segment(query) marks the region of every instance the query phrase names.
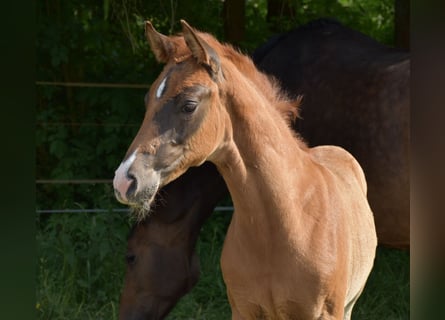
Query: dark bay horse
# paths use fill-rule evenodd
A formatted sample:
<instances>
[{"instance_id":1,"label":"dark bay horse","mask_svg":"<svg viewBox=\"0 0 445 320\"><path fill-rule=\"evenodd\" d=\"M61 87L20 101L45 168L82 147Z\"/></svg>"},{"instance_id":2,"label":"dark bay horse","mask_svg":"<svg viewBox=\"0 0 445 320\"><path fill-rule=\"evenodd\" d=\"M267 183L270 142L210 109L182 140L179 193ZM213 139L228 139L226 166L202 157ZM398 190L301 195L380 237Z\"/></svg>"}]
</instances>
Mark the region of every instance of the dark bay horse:
<instances>
[{"instance_id":1,"label":"dark bay horse","mask_svg":"<svg viewBox=\"0 0 445 320\"><path fill-rule=\"evenodd\" d=\"M367 187L363 172L357 161L344 149L333 146L307 147L287 126L296 115L296 101L290 101L268 77L258 71L250 59L206 34L195 30L182 20L183 36L168 37L158 33L148 21L146 25L147 38L157 60L166 64L163 71L150 90L146 100L147 109L143 124L116 173L114 181L116 196L120 202L139 208L141 217L147 214L158 190L186 172L188 168L200 165L206 161L213 162L223 177L230 192L235 209L226 237L221 259L221 266L232 311L232 319L274 318L283 319L297 316L303 319L350 319L352 309L362 291L372 267L377 243L372 212L366 198Z\"/></svg>"},{"instance_id":2,"label":"dark bay horse","mask_svg":"<svg viewBox=\"0 0 445 320\"><path fill-rule=\"evenodd\" d=\"M163 319L174 306L181 297L188 293L198 280L200 271L199 264L199 258L195 251L195 247L199 232L204 222L213 211L218 201L228 193L225 183L212 163L207 162L198 168L191 168L182 176L164 187L156 197L152 215L134 226L128 240L127 259L127 269L121 298L119 314L119 319Z\"/></svg>"},{"instance_id":3,"label":"dark bay horse","mask_svg":"<svg viewBox=\"0 0 445 320\"><path fill-rule=\"evenodd\" d=\"M394 74L386 67L389 60L397 61L394 57L398 55L403 60L408 59L406 54L386 47L365 36L335 22L327 21L317 21L275 38L256 51L252 57L261 70L262 63L267 64L266 70L280 80L281 84L293 94L302 93L304 97L301 111L305 120L296 122L307 141L312 145L312 140L307 138L316 135L321 139L335 139L328 131L319 129L316 124L324 113L332 114L334 122L344 121L344 113L326 111L324 106L328 101L328 106L338 111L345 103L350 106L347 114L357 110L350 101L359 101L376 110L384 109L388 100L393 101L393 105L407 105L409 62L402 65L405 72L397 72L398 68L393 68ZM196 255L193 249L197 236L204 220L212 213L214 204L224 196L226 191L225 185L214 167L208 165L206 169L196 168L191 169L192 173L183 175L165 187L165 191L157 197L156 205L149 220L136 226L128 241L128 264L120 308L120 319L161 319L191 287L199 276L199 269L195 263ZM364 80L371 70L362 62L367 61L374 61L373 66L381 75L384 69L387 76L380 79L380 83L373 84L380 90L394 86L398 87L400 101L394 100L394 93L386 90L393 98L389 99L380 93L370 98L368 87L355 85L351 91L345 84L370 83L371 79ZM165 265L179 254L180 249L189 256L181 254L182 261L189 261L190 265L179 270L173 267L158 267ZM370 161L382 151L368 149L368 155L360 162L366 173ZM409 220L408 212L403 223L393 225L394 234L399 234ZM349 136L347 143L354 146L359 145L361 134ZM158 262L150 258L159 248L168 246L167 254L157 255ZM324 76L339 65L339 61L348 66L334 75ZM369 194L373 180L367 173L368 187L368 196L372 205L372 200ZM167 230L175 230L174 234L178 241L172 243ZM313 74L307 70L306 64L318 68ZM164 234L155 241L152 241L152 234ZM382 243L381 233L377 225L378 240ZM342 89L326 91L330 88L339 87L342 83ZM397 118L391 120L394 126L398 127ZM355 55L345 55L344 52L355 51ZM325 57L316 64L316 57ZM387 221L395 221L390 216L386 215ZM339 140L338 145L345 146L345 142ZM317 94L320 88L324 89L322 94ZM396 243L406 242L396 238ZM313 114L308 114L306 110L313 110ZM158 278L164 280L161 287ZM302 127L304 122L312 125ZM299 72L304 73L304 77L299 77ZM401 203L409 201L407 196ZM220 182L211 184L212 179ZM276 61L276 69L271 62ZM328 94L328 98L323 98L323 94ZM386 245L395 245L387 242Z\"/></svg>"}]
</instances>

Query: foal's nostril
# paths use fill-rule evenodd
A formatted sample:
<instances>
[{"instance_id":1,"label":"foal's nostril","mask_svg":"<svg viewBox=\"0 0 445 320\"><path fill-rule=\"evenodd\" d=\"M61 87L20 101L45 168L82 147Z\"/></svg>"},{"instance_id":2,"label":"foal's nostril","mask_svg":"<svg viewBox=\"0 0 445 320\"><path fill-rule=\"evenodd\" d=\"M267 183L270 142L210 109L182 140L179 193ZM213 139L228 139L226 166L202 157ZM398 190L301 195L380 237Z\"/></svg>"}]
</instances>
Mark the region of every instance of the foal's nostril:
<instances>
[{"instance_id":1,"label":"foal's nostril","mask_svg":"<svg viewBox=\"0 0 445 320\"><path fill-rule=\"evenodd\" d=\"M126 197L128 198L135 194L135 193L137 189L137 180L135 176L131 173L127 173L127 179L131 181L126 193Z\"/></svg>"}]
</instances>

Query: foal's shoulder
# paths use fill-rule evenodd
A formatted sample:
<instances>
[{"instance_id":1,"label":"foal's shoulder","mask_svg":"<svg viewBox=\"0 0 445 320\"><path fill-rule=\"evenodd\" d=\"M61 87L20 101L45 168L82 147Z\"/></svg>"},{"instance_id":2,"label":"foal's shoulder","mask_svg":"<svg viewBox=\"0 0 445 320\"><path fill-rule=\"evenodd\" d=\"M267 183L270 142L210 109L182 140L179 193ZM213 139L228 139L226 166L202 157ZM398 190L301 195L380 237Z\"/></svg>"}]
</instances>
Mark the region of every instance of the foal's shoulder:
<instances>
[{"instance_id":1,"label":"foal's shoulder","mask_svg":"<svg viewBox=\"0 0 445 320\"><path fill-rule=\"evenodd\" d=\"M321 162L342 161L340 162L348 161L352 162L356 161L355 159L348 151L341 147L333 145L323 145L314 147L308 149L313 158L318 160Z\"/></svg>"},{"instance_id":2,"label":"foal's shoulder","mask_svg":"<svg viewBox=\"0 0 445 320\"><path fill-rule=\"evenodd\" d=\"M344 179L349 180L351 176L355 178L361 187L364 193L366 194L367 186L364 173L358 161L346 150L341 147L332 145L325 145L314 147L309 149L309 154L312 156L313 160L320 164L342 180Z\"/></svg>"}]
</instances>

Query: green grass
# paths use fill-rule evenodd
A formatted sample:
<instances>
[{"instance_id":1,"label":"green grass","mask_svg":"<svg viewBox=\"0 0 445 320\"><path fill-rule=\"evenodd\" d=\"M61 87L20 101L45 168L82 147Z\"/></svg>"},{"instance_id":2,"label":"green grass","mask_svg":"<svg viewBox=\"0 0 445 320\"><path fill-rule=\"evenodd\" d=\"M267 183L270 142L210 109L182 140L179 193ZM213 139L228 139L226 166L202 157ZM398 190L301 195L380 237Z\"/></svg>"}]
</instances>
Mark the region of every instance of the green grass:
<instances>
[{"instance_id":1,"label":"green grass","mask_svg":"<svg viewBox=\"0 0 445 320\"><path fill-rule=\"evenodd\" d=\"M409 252L385 248L378 248L374 265L366 286L359 300L354 308L352 318L354 319L367 320L379 319L384 320L407 320L411 317L409 312L410 308L410 289L409 284L410 276L409 267L410 263Z\"/></svg>"},{"instance_id":2,"label":"green grass","mask_svg":"<svg viewBox=\"0 0 445 320\"><path fill-rule=\"evenodd\" d=\"M37 319L118 319L119 296L123 281L124 269L124 256L126 248L126 236L129 229L128 216L114 213L106 214L64 214L51 216L44 221L39 218L37 236L38 258L36 304ZM202 230L197 248L201 263L201 276L197 286L172 310L168 320L185 319L196 319L209 320L230 319L230 308L226 297L225 286L221 276L219 258L226 229L230 219L230 214L217 212L207 221ZM366 320L409 320L409 252L379 248L377 254L374 267L364 292L354 308L353 319Z\"/></svg>"},{"instance_id":3,"label":"green grass","mask_svg":"<svg viewBox=\"0 0 445 320\"><path fill-rule=\"evenodd\" d=\"M129 228L128 219L125 215L111 214L77 214L68 214L52 215L44 221L38 219L37 238L38 259L37 273L36 311L39 319L117 319L118 309L118 299L123 281L124 265L124 256L126 249L126 236Z\"/></svg>"}]
</instances>

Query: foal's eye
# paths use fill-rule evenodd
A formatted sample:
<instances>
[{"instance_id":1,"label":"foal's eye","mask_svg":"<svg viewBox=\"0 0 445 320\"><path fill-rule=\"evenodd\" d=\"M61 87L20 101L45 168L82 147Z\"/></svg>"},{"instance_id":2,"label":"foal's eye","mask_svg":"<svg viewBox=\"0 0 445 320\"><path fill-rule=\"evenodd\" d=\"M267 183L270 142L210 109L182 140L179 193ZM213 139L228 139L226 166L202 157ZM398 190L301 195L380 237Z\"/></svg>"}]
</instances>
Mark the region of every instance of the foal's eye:
<instances>
[{"instance_id":1,"label":"foal's eye","mask_svg":"<svg viewBox=\"0 0 445 320\"><path fill-rule=\"evenodd\" d=\"M189 114L194 112L196 109L198 105L198 103L193 101L187 101L182 107L182 112Z\"/></svg>"},{"instance_id":2,"label":"foal's eye","mask_svg":"<svg viewBox=\"0 0 445 320\"><path fill-rule=\"evenodd\" d=\"M134 264L136 260L136 256L133 254L126 254L125 259L128 265L132 265Z\"/></svg>"}]
</instances>

